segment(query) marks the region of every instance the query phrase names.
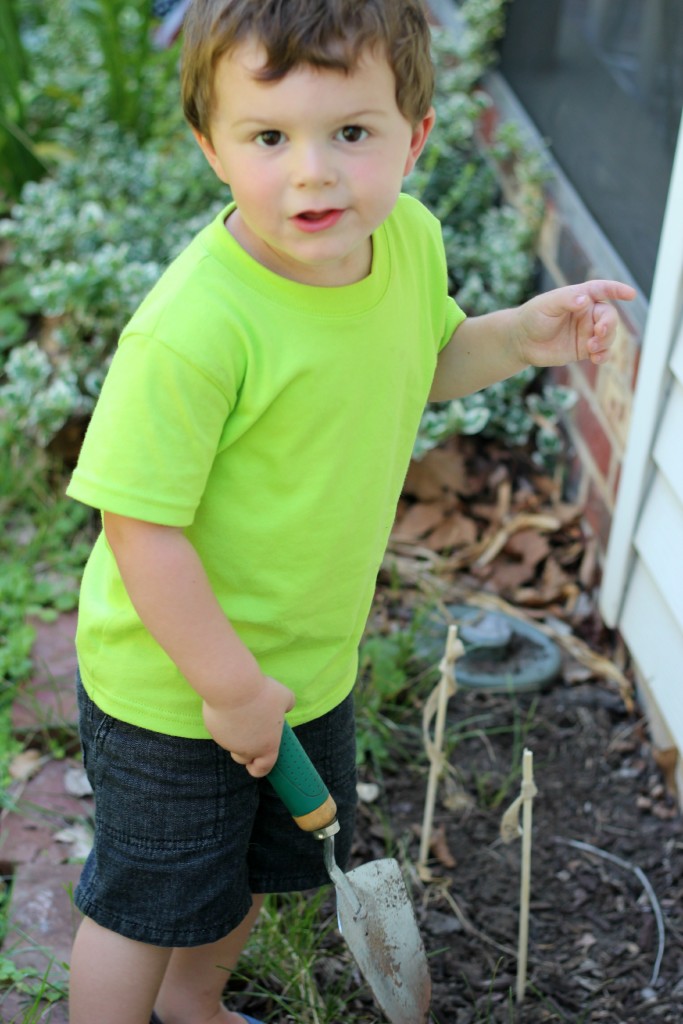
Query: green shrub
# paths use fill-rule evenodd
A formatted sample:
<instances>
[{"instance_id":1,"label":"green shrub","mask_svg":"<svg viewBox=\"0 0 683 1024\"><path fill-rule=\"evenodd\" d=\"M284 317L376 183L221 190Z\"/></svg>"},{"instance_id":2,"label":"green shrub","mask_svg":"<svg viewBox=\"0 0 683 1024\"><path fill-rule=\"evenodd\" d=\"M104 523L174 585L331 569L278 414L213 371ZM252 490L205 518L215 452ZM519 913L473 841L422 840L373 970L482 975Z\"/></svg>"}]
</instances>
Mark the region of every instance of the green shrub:
<instances>
[{"instance_id":1,"label":"green shrub","mask_svg":"<svg viewBox=\"0 0 683 1024\"><path fill-rule=\"evenodd\" d=\"M17 7L14 0L5 0L0 6L0 195L16 196L25 182L42 175L46 169L27 131L27 112L23 85L29 71L29 63L20 28Z\"/></svg>"},{"instance_id":2,"label":"green shrub","mask_svg":"<svg viewBox=\"0 0 683 1024\"><path fill-rule=\"evenodd\" d=\"M503 126L487 159L476 143L477 126L490 100L476 86L486 69L494 62L493 47L503 30L505 0L469 0L460 7L465 29L456 42L438 34L434 40L437 67L436 122L418 167L407 182L407 190L422 200L441 221L448 263L449 290L468 315L479 315L523 302L532 293L536 269L535 245L544 210L543 189L545 174L539 156L526 150L513 126ZM562 450L562 436L557 426L560 413L571 405L573 394L564 389L546 387L541 397L533 389L541 373L531 367L515 377L456 401L433 404L424 412L413 455L417 458L453 434L478 434L499 439L511 447L532 445L535 462L548 467ZM504 200L493 162L507 169L512 167L517 193L514 206Z\"/></svg>"}]
</instances>

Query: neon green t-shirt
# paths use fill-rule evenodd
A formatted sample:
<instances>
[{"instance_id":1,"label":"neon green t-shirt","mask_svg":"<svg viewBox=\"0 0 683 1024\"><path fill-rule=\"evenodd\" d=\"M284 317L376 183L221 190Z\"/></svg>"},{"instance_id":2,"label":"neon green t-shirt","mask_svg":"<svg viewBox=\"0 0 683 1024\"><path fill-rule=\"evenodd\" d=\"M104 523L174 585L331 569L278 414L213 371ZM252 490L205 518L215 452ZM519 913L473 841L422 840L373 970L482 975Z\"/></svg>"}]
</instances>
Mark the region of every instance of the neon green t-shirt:
<instances>
[{"instance_id":1,"label":"neon green t-shirt","mask_svg":"<svg viewBox=\"0 0 683 1024\"><path fill-rule=\"evenodd\" d=\"M431 385L438 353L464 316L447 292L446 268L439 223L419 202L404 195L373 237L372 273L356 284L335 288L312 287L283 279L251 259L225 229L229 206L173 262L125 328L97 404L67 494L104 511L183 529L199 553L222 609L263 670L295 691L298 703L288 717L293 726L320 716L339 704L354 687L357 653L420 419ZM101 533L90 556L82 582L77 640L80 668L86 691L103 711L129 723L180 737L207 738L199 697L143 625L129 600L111 551Z\"/></svg>"}]
</instances>

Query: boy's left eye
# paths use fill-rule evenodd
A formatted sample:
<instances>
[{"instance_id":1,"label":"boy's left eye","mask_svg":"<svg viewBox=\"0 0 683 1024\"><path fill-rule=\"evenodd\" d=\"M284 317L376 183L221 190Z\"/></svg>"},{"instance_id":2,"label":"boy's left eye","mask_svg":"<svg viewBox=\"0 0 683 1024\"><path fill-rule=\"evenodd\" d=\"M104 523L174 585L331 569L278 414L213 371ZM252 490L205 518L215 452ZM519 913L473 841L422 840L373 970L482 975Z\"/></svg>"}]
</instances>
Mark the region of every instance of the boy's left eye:
<instances>
[{"instance_id":1,"label":"boy's left eye","mask_svg":"<svg viewBox=\"0 0 683 1024\"><path fill-rule=\"evenodd\" d=\"M364 139L368 136L367 130L357 125L346 125L338 133L338 137L342 139L343 141L353 143L358 142Z\"/></svg>"},{"instance_id":2,"label":"boy's left eye","mask_svg":"<svg viewBox=\"0 0 683 1024\"><path fill-rule=\"evenodd\" d=\"M271 129L260 132L256 138L257 143L262 146L269 148L273 148L279 146L284 140L284 136L282 132L278 130Z\"/></svg>"}]
</instances>

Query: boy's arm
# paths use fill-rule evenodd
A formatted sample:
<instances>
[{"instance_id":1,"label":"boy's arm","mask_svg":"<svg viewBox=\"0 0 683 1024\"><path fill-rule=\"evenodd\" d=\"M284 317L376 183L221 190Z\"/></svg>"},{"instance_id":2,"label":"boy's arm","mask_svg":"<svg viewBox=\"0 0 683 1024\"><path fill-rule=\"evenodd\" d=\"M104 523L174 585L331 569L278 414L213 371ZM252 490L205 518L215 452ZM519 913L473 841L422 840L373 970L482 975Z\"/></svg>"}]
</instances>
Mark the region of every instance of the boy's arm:
<instances>
[{"instance_id":1,"label":"boy's arm","mask_svg":"<svg viewBox=\"0 0 683 1024\"><path fill-rule=\"evenodd\" d=\"M533 298L519 307L467 319L461 323L440 354L430 396L430 401L443 401L464 396L517 373L529 365L554 366L586 358L598 364L606 360L616 333L618 319L612 300L627 301L635 297L635 289L621 282L597 280L553 290Z\"/></svg>"},{"instance_id":2,"label":"boy's arm","mask_svg":"<svg viewBox=\"0 0 683 1024\"><path fill-rule=\"evenodd\" d=\"M114 555L128 594L142 622L202 698L205 723L213 738L255 777L266 775L276 761L286 712L295 704L290 690L262 673L255 658L239 638L218 603L198 554L181 529L146 522L105 512L103 516L105 535Z\"/></svg>"}]
</instances>

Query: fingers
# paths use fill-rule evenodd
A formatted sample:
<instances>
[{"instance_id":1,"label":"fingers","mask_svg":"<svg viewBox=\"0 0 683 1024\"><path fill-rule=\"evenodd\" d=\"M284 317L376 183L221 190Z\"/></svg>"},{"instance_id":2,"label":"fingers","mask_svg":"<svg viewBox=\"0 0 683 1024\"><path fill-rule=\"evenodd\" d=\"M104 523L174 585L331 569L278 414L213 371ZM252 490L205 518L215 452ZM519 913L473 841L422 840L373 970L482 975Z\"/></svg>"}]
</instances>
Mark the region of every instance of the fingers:
<instances>
[{"instance_id":1,"label":"fingers","mask_svg":"<svg viewBox=\"0 0 683 1024\"><path fill-rule=\"evenodd\" d=\"M616 301L632 301L636 296L636 290L628 284L612 280L595 279L578 285L569 286L569 290L572 294L573 301L577 309L588 306L590 302L597 303Z\"/></svg>"},{"instance_id":2,"label":"fingers","mask_svg":"<svg viewBox=\"0 0 683 1024\"><path fill-rule=\"evenodd\" d=\"M600 364L609 358L611 347L615 339L618 325L618 316L613 306L606 303L596 303L593 308L593 333L586 341L584 358L588 358L595 364Z\"/></svg>"},{"instance_id":3,"label":"fingers","mask_svg":"<svg viewBox=\"0 0 683 1024\"><path fill-rule=\"evenodd\" d=\"M593 309L597 304L602 308L615 301L629 301L636 297L635 288L621 282L609 280L592 280L580 284L561 287L539 295L528 302L527 306L541 311L551 318L564 318L567 314L581 318L584 314L593 317Z\"/></svg>"},{"instance_id":4,"label":"fingers","mask_svg":"<svg viewBox=\"0 0 683 1024\"><path fill-rule=\"evenodd\" d=\"M272 753L258 756L253 758L232 752L230 754L233 761L240 765L244 766L249 774L256 778L264 777L271 771L277 759L278 751Z\"/></svg>"},{"instance_id":5,"label":"fingers","mask_svg":"<svg viewBox=\"0 0 683 1024\"><path fill-rule=\"evenodd\" d=\"M261 778L267 776L275 765L277 758L265 758L259 757L245 766L248 773L255 778Z\"/></svg>"},{"instance_id":6,"label":"fingers","mask_svg":"<svg viewBox=\"0 0 683 1024\"><path fill-rule=\"evenodd\" d=\"M631 301L637 293L631 286L618 281L606 280L592 280L576 286L571 286L566 290L571 293L571 301L578 316L579 330L577 331L576 354L577 359L589 359L593 364L600 365L610 358L610 350L615 339L619 320L613 301Z\"/></svg>"},{"instance_id":7,"label":"fingers","mask_svg":"<svg viewBox=\"0 0 683 1024\"><path fill-rule=\"evenodd\" d=\"M279 746L262 752L255 756L251 754L242 754L234 751L230 751L230 756L233 761L247 769L248 773L257 778L267 775L271 770L277 760L279 752Z\"/></svg>"}]
</instances>

